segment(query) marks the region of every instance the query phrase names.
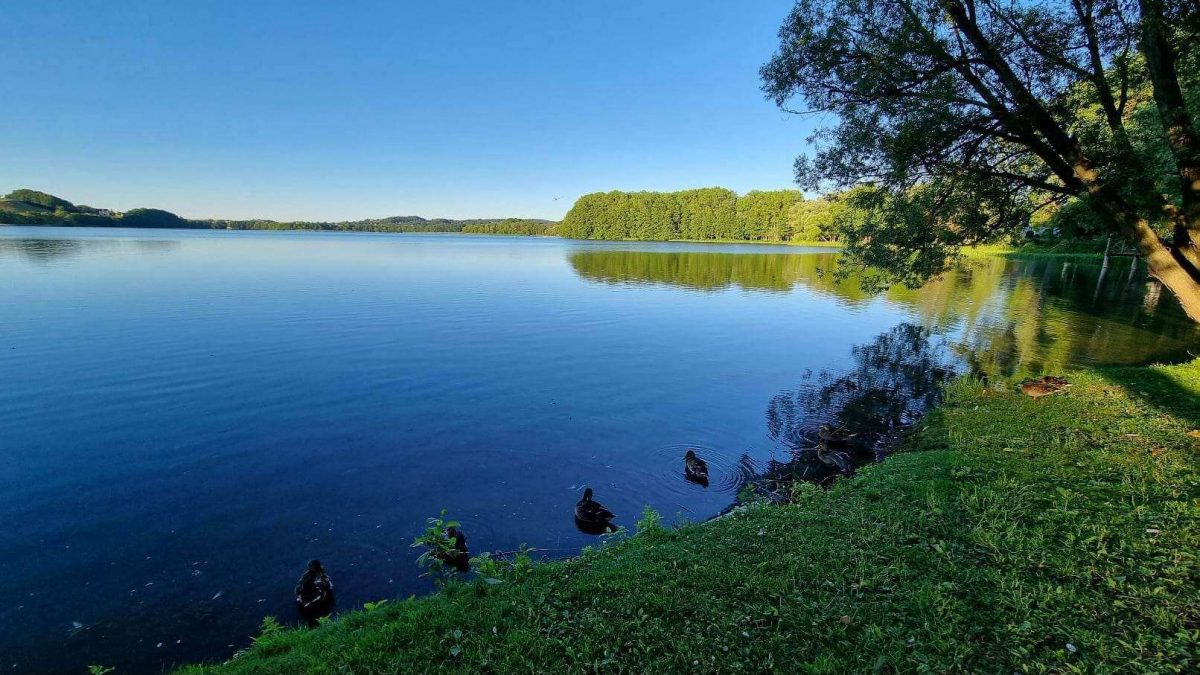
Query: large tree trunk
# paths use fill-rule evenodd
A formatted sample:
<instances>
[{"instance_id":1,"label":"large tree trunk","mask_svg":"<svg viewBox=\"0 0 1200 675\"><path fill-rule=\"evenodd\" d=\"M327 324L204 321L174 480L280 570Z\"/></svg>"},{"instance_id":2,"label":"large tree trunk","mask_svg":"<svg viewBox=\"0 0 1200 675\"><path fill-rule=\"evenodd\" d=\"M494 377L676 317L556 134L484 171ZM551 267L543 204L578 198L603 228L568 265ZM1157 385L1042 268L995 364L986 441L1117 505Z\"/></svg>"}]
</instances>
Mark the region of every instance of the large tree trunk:
<instances>
[{"instance_id":1,"label":"large tree trunk","mask_svg":"<svg viewBox=\"0 0 1200 675\"><path fill-rule=\"evenodd\" d=\"M1136 243L1139 252L1147 263L1149 274L1165 286L1176 298L1187 315L1194 321L1200 323L1200 281L1187 261L1163 241L1144 218L1137 217L1117 199L1110 198L1102 192L1094 191L1090 202L1099 210L1100 214Z\"/></svg>"},{"instance_id":2,"label":"large tree trunk","mask_svg":"<svg viewBox=\"0 0 1200 675\"><path fill-rule=\"evenodd\" d=\"M1168 30L1161 0L1139 0L1142 17L1142 51L1151 81L1160 118L1179 173L1183 209L1181 213L1171 213L1174 224L1173 240L1176 255L1194 270L1200 269L1200 139L1189 115L1179 81L1174 50L1168 38Z\"/></svg>"},{"instance_id":3,"label":"large tree trunk","mask_svg":"<svg viewBox=\"0 0 1200 675\"><path fill-rule=\"evenodd\" d=\"M1174 294L1186 313L1193 321L1200 322L1200 284L1184 266L1188 263L1176 257L1176 252L1164 244L1146 221L1140 220L1137 229L1139 236L1137 242L1139 250L1147 262L1150 275L1157 279Z\"/></svg>"}]
</instances>

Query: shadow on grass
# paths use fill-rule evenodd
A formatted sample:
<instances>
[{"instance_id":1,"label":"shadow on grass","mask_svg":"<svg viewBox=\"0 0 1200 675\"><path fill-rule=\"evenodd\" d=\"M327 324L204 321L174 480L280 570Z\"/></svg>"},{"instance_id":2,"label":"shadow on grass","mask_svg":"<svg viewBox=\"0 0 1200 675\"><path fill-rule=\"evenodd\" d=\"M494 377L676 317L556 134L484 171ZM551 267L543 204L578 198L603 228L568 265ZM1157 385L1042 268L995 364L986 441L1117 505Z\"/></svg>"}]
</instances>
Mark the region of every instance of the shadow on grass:
<instances>
[{"instance_id":1,"label":"shadow on grass","mask_svg":"<svg viewBox=\"0 0 1200 675\"><path fill-rule=\"evenodd\" d=\"M1124 388L1131 397L1142 401L1182 420L1194 428L1200 427L1200 358L1189 363L1176 366L1157 366L1149 368L1107 368L1099 370L1100 374L1109 381Z\"/></svg>"}]
</instances>

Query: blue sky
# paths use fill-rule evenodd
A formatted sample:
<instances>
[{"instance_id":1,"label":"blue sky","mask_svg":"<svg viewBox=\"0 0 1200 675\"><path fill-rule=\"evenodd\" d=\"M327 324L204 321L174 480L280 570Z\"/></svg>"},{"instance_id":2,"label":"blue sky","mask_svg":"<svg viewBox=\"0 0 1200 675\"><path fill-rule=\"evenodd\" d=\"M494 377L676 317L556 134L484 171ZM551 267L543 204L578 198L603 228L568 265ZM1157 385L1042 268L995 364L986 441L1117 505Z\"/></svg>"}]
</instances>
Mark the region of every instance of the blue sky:
<instances>
[{"instance_id":1,"label":"blue sky","mask_svg":"<svg viewBox=\"0 0 1200 675\"><path fill-rule=\"evenodd\" d=\"M6 5L0 25L0 72L7 91L0 109L0 136L6 157L0 164L0 193L19 187L39 188L76 202L117 209L156 205L189 217L339 220L394 215L465 217L519 216L560 218L581 193L614 189L664 190L720 185L740 191L792 187L792 161L803 149L809 121L779 111L760 94L757 69L775 50L777 28L791 6L788 1L458 2L92 1L41 0Z\"/></svg>"}]
</instances>

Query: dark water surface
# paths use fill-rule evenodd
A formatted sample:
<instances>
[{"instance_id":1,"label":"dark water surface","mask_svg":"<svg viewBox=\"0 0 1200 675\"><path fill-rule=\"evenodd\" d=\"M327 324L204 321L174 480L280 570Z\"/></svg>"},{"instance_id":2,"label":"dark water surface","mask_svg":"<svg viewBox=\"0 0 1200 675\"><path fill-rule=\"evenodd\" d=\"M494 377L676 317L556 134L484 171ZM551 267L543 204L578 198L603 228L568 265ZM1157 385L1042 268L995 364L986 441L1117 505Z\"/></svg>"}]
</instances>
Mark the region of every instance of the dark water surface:
<instances>
[{"instance_id":1,"label":"dark water surface","mask_svg":"<svg viewBox=\"0 0 1200 675\"><path fill-rule=\"evenodd\" d=\"M937 340L954 368L999 375L1052 373L1070 365L1176 359L1200 348L1200 334L1165 293L1128 268L1045 261L981 260L920 290L896 290L876 298L822 273L834 260L828 251L778 247L592 243L472 236L154 231L0 227L0 573L6 596L0 610L0 668L18 672L80 672L91 662L143 673L186 661L225 658L246 644L265 614L295 622L290 590L308 558L322 558L335 581L340 607L424 591L409 543L441 508L463 522L473 552L515 549L521 542L565 556L596 540L575 530L571 508L586 484L631 527L645 504L674 519L703 519L729 506L747 466L781 453L784 426L811 423L839 401L804 395L918 338ZM688 447L709 460L714 479L708 489L682 481L681 456Z\"/></svg>"}]
</instances>

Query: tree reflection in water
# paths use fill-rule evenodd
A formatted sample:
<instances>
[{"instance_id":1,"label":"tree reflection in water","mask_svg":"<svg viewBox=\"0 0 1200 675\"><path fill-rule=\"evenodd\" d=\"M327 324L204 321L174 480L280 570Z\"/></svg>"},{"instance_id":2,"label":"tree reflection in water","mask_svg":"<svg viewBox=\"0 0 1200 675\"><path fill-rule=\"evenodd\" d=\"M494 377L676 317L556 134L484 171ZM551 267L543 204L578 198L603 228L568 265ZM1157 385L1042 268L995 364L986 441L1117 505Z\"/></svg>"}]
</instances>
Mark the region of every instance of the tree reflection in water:
<instances>
[{"instance_id":1,"label":"tree reflection in water","mask_svg":"<svg viewBox=\"0 0 1200 675\"><path fill-rule=\"evenodd\" d=\"M869 343L853 347L851 351L853 366L845 372L806 373L798 389L780 393L771 400L766 412L769 436L787 449L787 461L771 460L763 471L750 482L759 493L786 500L793 480L827 483L838 474L817 458L818 430L824 423L853 435L844 446L854 467L881 460L894 444L899 434L939 401L943 385L957 375L953 357L945 341L920 325L901 323Z\"/></svg>"},{"instance_id":2,"label":"tree reflection in water","mask_svg":"<svg viewBox=\"0 0 1200 675\"><path fill-rule=\"evenodd\" d=\"M918 289L893 286L882 295L889 303L908 309L920 323L951 336L956 353L976 370L995 378L1037 377L1083 366L1175 361L1188 358L1200 340L1200 330L1156 283L1145 279L1144 266L1136 268L1126 260L1113 262L1106 271L1099 261L1051 259L1013 260L995 256L965 259L952 271ZM581 279L603 284L663 284L707 292L723 292L733 288L748 292L801 293L827 298L846 307L859 306L872 300L856 279L823 273L836 267L837 253L730 253L703 251L584 250L569 254L570 263Z\"/></svg>"}]
</instances>

